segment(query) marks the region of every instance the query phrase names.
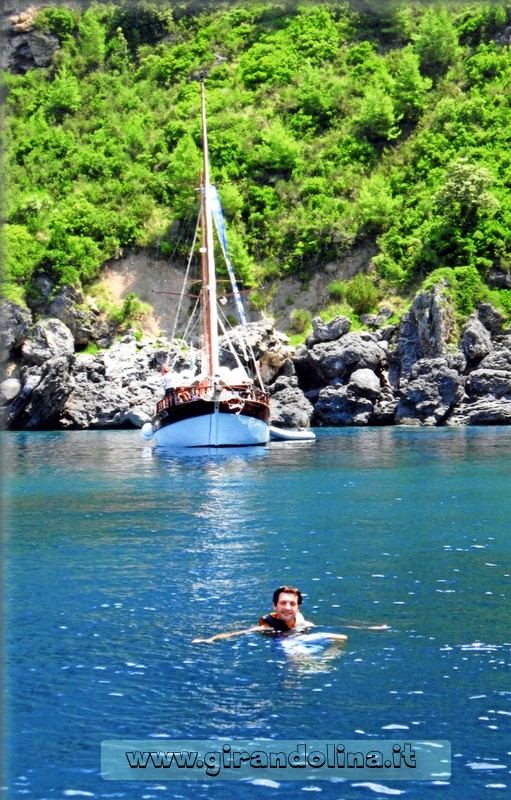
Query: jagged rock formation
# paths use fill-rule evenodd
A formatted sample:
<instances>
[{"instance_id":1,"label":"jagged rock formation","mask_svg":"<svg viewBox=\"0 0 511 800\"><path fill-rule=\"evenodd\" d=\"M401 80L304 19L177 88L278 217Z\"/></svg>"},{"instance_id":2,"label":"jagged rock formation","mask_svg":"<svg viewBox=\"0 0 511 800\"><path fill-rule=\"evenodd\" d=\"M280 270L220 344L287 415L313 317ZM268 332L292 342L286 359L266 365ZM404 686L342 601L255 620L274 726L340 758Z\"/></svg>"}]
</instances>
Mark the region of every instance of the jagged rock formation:
<instances>
[{"instance_id":1,"label":"jagged rock formation","mask_svg":"<svg viewBox=\"0 0 511 800\"><path fill-rule=\"evenodd\" d=\"M270 388L273 425L284 427L376 425L462 425L511 424L511 331L503 329L503 316L489 304L481 304L455 338L454 313L442 283L418 295L399 326L385 325L386 315L381 315L382 328L353 332L348 318L338 317L327 324L316 318L305 344L294 350L269 319L239 329L234 354L221 339L222 363L231 367L251 351L259 362L261 375ZM153 343L139 343L132 334L112 343L113 333L92 309L86 310L75 292L65 288L53 297L50 293L36 311L42 315L34 324L29 311L5 300L2 306L2 371L0 391L4 425L13 429L139 427L150 419L162 390L160 371L170 350L181 368L188 366L178 344L161 339ZM87 340L111 345L92 355L77 351Z\"/></svg>"},{"instance_id":2,"label":"jagged rock formation","mask_svg":"<svg viewBox=\"0 0 511 800\"><path fill-rule=\"evenodd\" d=\"M60 47L57 36L45 33L34 28L33 21L38 8L27 3L17 3L7 0L2 13L2 32L3 46L0 50L0 67L16 74L22 74L30 70L48 66L52 63L53 57ZM22 10L22 6L27 7Z\"/></svg>"}]
</instances>

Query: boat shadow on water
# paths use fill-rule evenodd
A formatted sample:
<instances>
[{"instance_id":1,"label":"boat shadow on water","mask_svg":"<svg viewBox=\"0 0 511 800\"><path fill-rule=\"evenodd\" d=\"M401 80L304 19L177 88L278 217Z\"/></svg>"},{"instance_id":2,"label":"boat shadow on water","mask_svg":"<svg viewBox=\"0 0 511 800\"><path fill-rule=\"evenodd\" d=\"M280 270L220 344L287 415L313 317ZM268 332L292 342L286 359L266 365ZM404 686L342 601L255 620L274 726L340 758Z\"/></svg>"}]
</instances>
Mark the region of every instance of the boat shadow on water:
<instances>
[{"instance_id":1,"label":"boat shadow on water","mask_svg":"<svg viewBox=\"0 0 511 800\"><path fill-rule=\"evenodd\" d=\"M233 457L248 460L254 460L266 458L273 451L277 451L296 448L309 448L315 444L314 439L298 440L286 440L270 441L267 445L257 446L191 447L161 446L147 443L143 448L144 455L166 459L185 459L193 461L207 459L225 460Z\"/></svg>"},{"instance_id":2,"label":"boat shadow on water","mask_svg":"<svg viewBox=\"0 0 511 800\"><path fill-rule=\"evenodd\" d=\"M252 446L248 447L236 446L238 447L176 447L151 446L144 448L149 456L158 459L171 462L184 460L188 463L199 463L209 461L213 459L218 462L228 461L234 459L244 461L254 461L266 458L268 454L268 448Z\"/></svg>"}]
</instances>

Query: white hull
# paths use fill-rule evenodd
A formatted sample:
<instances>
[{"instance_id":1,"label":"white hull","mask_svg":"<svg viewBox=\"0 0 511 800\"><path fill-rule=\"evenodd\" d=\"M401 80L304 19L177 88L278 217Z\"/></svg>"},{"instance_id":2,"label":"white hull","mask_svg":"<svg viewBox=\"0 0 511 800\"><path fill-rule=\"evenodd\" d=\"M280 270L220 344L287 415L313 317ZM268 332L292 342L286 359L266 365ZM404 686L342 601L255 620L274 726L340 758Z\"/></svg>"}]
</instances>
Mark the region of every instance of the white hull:
<instances>
[{"instance_id":1,"label":"white hull","mask_svg":"<svg viewBox=\"0 0 511 800\"><path fill-rule=\"evenodd\" d=\"M207 414L177 421L160 428L154 432L154 439L157 446L168 448L203 447L223 447L265 445L269 442L269 425L264 421L241 414L225 414L216 410L211 414Z\"/></svg>"}]
</instances>

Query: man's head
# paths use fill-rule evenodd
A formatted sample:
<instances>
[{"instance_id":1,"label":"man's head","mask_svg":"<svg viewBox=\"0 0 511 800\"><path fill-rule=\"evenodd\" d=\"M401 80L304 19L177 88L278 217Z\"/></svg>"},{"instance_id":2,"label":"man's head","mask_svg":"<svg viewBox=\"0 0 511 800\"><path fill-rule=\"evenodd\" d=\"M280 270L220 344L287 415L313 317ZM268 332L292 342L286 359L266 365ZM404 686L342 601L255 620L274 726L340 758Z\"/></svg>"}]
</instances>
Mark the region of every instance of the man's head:
<instances>
[{"instance_id":1,"label":"man's head","mask_svg":"<svg viewBox=\"0 0 511 800\"><path fill-rule=\"evenodd\" d=\"M303 599L300 590L295 587L285 585L287 586L282 586L276 589L273 594L273 604L276 605L278 601L279 597L281 593L285 593L295 595L297 601L297 605L300 606Z\"/></svg>"},{"instance_id":2,"label":"man's head","mask_svg":"<svg viewBox=\"0 0 511 800\"><path fill-rule=\"evenodd\" d=\"M297 588L290 586L281 586L273 593L273 604L277 618L282 620L291 626L294 625L297 613L302 602L302 597L301 593Z\"/></svg>"}]
</instances>

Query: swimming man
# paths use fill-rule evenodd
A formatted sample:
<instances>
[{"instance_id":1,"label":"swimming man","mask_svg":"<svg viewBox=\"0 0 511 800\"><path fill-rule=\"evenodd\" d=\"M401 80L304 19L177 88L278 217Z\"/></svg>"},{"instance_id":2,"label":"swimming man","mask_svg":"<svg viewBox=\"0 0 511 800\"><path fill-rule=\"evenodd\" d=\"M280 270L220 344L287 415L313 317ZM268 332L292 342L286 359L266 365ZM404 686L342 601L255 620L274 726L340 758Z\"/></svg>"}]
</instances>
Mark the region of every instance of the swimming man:
<instances>
[{"instance_id":1,"label":"swimming man","mask_svg":"<svg viewBox=\"0 0 511 800\"><path fill-rule=\"evenodd\" d=\"M216 634L206 639L194 639L192 643L211 643L217 640L255 632L264 632L273 631L277 633L284 633L292 631L299 632L315 626L314 624L305 620L300 610L302 602L302 594L298 588L291 586L281 586L273 593L273 605L274 611L260 618L258 625L244 630ZM325 634L330 640L347 641L347 636L340 634Z\"/></svg>"}]
</instances>

